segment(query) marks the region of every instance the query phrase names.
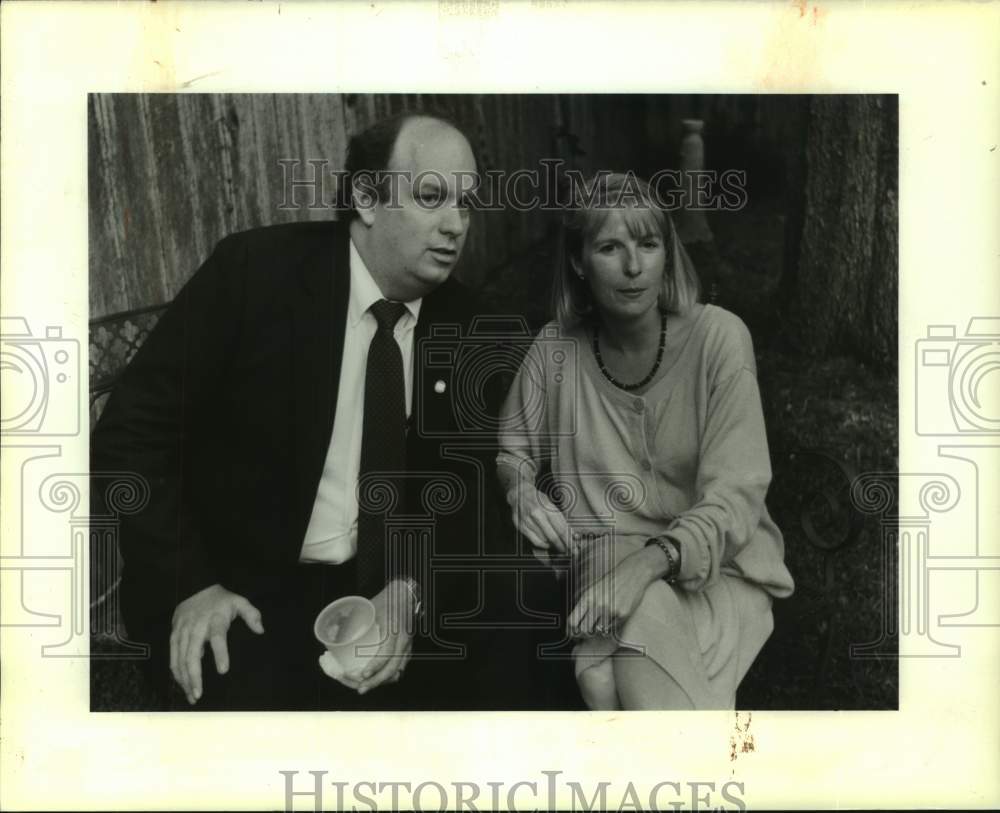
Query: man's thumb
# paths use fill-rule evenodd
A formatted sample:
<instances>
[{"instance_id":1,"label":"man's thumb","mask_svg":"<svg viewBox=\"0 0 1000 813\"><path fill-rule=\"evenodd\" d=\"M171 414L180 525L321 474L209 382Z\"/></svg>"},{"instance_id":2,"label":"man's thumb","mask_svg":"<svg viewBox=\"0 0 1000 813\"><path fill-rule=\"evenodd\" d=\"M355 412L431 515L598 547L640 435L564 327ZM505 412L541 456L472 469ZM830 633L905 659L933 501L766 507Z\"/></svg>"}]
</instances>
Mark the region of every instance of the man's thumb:
<instances>
[{"instance_id":1,"label":"man's thumb","mask_svg":"<svg viewBox=\"0 0 1000 813\"><path fill-rule=\"evenodd\" d=\"M237 611L249 628L257 634L264 634L261 612L246 599L241 599L237 604Z\"/></svg>"}]
</instances>

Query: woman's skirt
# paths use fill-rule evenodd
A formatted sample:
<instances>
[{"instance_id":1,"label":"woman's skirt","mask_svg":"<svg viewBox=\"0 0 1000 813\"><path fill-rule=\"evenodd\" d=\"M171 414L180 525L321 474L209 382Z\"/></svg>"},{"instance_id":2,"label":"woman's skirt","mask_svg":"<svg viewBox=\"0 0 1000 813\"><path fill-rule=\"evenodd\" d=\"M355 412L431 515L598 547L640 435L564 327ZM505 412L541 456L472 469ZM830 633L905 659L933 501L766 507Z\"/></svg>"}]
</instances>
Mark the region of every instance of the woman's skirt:
<instances>
[{"instance_id":1,"label":"woman's skirt","mask_svg":"<svg viewBox=\"0 0 1000 813\"><path fill-rule=\"evenodd\" d=\"M762 588L736 575L727 574L724 569L717 581L696 592L672 586L661 580L649 586L635 612L622 626L609 635L584 638L574 648L576 674L602 663L621 649L617 657L635 657L633 653L640 653L654 660L687 694L696 709L732 709L735 704L736 689L773 630L772 599ZM645 544L645 537L619 537L609 544L610 537L597 537L584 542L576 557L572 576L575 597L589 584L596 584L609 568Z\"/></svg>"}]
</instances>

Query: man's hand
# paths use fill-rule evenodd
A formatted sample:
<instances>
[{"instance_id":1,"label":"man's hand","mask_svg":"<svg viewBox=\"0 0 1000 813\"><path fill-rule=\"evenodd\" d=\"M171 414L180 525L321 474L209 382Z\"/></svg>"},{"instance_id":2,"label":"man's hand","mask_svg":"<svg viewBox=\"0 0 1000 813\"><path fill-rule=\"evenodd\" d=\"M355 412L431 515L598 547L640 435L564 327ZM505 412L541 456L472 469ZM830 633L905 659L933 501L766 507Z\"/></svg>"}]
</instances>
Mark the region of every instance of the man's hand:
<instances>
[{"instance_id":1,"label":"man's hand","mask_svg":"<svg viewBox=\"0 0 1000 813\"><path fill-rule=\"evenodd\" d=\"M410 659L412 648L415 606L412 592L403 581L397 580L391 582L372 599L376 612L376 622L382 631L384 638L376 654L360 671L346 674L341 679L362 694L385 683L398 681Z\"/></svg>"},{"instance_id":2,"label":"man's hand","mask_svg":"<svg viewBox=\"0 0 1000 813\"><path fill-rule=\"evenodd\" d=\"M218 674L225 674L229 668L229 656L226 638L230 625L239 615L251 630L258 634L264 633L260 612L247 599L228 590L218 583L193 595L179 604L174 611L170 641L170 667L174 678L184 691L190 704L194 704L202 697L202 681L201 660L206 638L211 645Z\"/></svg>"},{"instance_id":3,"label":"man's hand","mask_svg":"<svg viewBox=\"0 0 1000 813\"><path fill-rule=\"evenodd\" d=\"M523 484L508 492L507 499L512 509L513 521L519 532L528 538L537 548L552 549L561 554L566 554L571 540L569 528L561 511L543 494L530 484Z\"/></svg>"}]
</instances>

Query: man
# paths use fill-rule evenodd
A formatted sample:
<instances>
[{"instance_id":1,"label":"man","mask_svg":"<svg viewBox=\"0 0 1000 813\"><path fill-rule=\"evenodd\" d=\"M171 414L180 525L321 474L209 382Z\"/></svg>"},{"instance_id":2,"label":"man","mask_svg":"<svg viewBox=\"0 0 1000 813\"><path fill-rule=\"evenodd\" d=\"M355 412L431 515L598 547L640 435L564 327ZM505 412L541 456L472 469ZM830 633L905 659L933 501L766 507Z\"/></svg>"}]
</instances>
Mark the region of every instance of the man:
<instances>
[{"instance_id":1,"label":"man","mask_svg":"<svg viewBox=\"0 0 1000 813\"><path fill-rule=\"evenodd\" d=\"M478 309L470 295L450 277L468 235L469 213L462 195L477 171L473 151L460 130L440 117L412 114L383 121L351 140L347 162L353 206L349 222L292 224L252 230L226 238L189 281L122 376L93 434L93 471L136 471L148 480L151 498L142 511L121 521L122 609L130 639L150 642L153 680L171 675L190 705L216 709L435 707L447 701L427 693L435 685L468 685L469 653L445 645L453 660L411 659L415 614L447 591L428 578L429 545L407 541L383 506L358 504L358 485L383 479L406 496L396 514L418 513L420 480L447 473L464 480L482 475L448 459L439 440L413 428L455 420L446 381L419 376L419 345L437 324L467 326ZM372 597L383 638L377 654L364 669L332 679L320 670L312 623L320 608L337 597L361 592ZM469 489L465 500L434 521L434 531L445 550L475 551L480 489ZM461 705L461 692L444 692Z\"/></svg>"}]
</instances>

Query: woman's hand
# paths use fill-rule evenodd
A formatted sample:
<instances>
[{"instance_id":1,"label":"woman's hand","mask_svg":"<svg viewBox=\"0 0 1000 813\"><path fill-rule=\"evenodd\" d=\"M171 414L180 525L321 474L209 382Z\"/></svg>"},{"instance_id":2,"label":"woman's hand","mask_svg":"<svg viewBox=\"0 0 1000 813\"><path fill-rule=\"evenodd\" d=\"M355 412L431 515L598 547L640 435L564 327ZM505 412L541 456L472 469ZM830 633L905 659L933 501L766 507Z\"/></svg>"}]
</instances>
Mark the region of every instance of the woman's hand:
<instances>
[{"instance_id":1,"label":"woman's hand","mask_svg":"<svg viewBox=\"0 0 1000 813\"><path fill-rule=\"evenodd\" d=\"M524 484L508 491L507 499L512 511L513 521L518 530L538 548L555 551L563 555L567 552L570 539L570 531L562 512L543 494L530 484Z\"/></svg>"},{"instance_id":2,"label":"woman's hand","mask_svg":"<svg viewBox=\"0 0 1000 813\"><path fill-rule=\"evenodd\" d=\"M621 626L636 610L648 586L664 575L666 558L662 551L654 546L641 549L627 556L602 578L584 589L576 605L567 619L567 629L570 637L584 637L596 635L608 635Z\"/></svg>"}]
</instances>

